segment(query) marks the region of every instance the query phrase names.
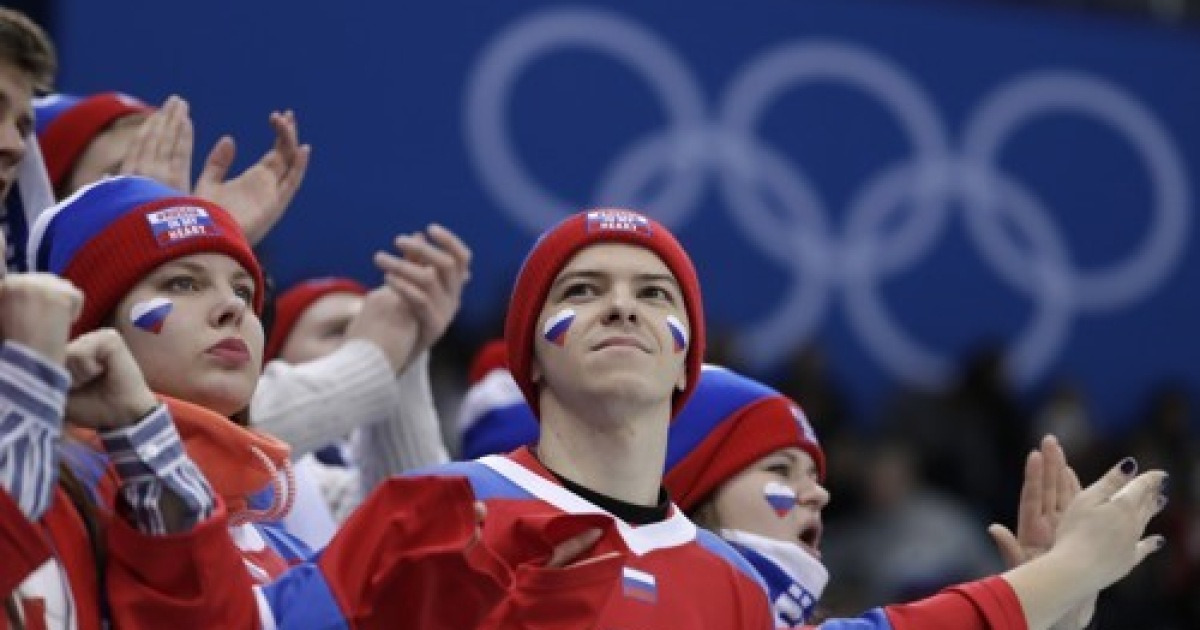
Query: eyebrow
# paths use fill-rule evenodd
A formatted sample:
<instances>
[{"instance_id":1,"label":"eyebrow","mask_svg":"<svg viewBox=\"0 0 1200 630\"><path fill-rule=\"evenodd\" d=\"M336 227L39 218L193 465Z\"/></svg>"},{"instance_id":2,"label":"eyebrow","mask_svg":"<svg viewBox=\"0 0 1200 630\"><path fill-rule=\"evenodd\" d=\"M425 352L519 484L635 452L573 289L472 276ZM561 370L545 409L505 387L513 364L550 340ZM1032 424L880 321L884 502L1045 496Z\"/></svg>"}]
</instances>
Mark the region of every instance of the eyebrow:
<instances>
[{"instance_id":1,"label":"eyebrow","mask_svg":"<svg viewBox=\"0 0 1200 630\"><path fill-rule=\"evenodd\" d=\"M206 267L198 263L187 261L183 261L175 260L164 265L164 269L168 269L172 267L178 267L199 275L211 275L210 270ZM233 275L234 280L249 279L253 279L250 273L240 267Z\"/></svg>"},{"instance_id":2,"label":"eyebrow","mask_svg":"<svg viewBox=\"0 0 1200 630\"><path fill-rule=\"evenodd\" d=\"M550 289L553 290L562 284L574 279L584 279L601 280L606 278L609 274L594 270L583 269L579 270L568 271L555 280ZM678 290L681 290L679 284L675 278L669 274L645 273L640 274L635 274L634 279L639 282L664 282L670 284Z\"/></svg>"}]
</instances>

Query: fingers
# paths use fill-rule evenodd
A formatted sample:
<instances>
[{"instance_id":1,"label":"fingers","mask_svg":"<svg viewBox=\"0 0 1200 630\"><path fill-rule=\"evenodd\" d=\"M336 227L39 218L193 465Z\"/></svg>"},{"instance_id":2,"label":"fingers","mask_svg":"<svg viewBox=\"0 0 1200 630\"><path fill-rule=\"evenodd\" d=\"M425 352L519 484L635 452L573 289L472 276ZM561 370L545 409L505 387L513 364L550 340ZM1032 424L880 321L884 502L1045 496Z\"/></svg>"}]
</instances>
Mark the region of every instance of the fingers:
<instances>
[{"instance_id":1,"label":"fingers","mask_svg":"<svg viewBox=\"0 0 1200 630\"><path fill-rule=\"evenodd\" d=\"M996 544L998 550L1007 568L1013 568L1023 563L1024 559L1021 545L1014 534L1006 527L1002 525L993 523L986 529Z\"/></svg>"},{"instance_id":2,"label":"fingers","mask_svg":"<svg viewBox=\"0 0 1200 630\"><path fill-rule=\"evenodd\" d=\"M273 112L268 119L275 132L275 141L273 147L260 159L259 164L269 170L277 181L282 181L295 161L300 151L294 113L289 110L283 113Z\"/></svg>"},{"instance_id":3,"label":"fingers","mask_svg":"<svg viewBox=\"0 0 1200 630\"><path fill-rule=\"evenodd\" d=\"M236 155L236 144L232 137L225 135L219 139L209 153L197 183L197 189L204 185L215 185L223 181L232 165Z\"/></svg>"},{"instance_id":4,"label":"fingers","mask_svg":"<svg viewBox=\"0 0 1200 630\"><path fill-rule=\"evenodd\" d=\"M105 371L105 347L109 343L106 338L108 334L114 332L109 329L101 329L84 334L69 343L66 350L66 358L64 364L72 378L72 389L78 389L86 386L103 375Z\"/></svg>"},{"instance_id":5,"label":"fingers","mask_svg":"<svg viewBox=\"0 0 1200 630\"><path fill-rule=\"evenodd\" d=\"M279 200L280 212L288 206L303 182L306 175L311 156L312 149L310 145L305 144L300 146L289 168L279 184Z\"/></svg>"},{"instance_id":6,"label":"fingers","mask_svg":"<svg viewBox=\"0 0 1200 630\"><path fill-rule=\"evenodd\" d=\"M1133 566L1137 566L1150 554L1162 548L1165 544L1165 538L1160 535L1153 535L1140 540L1135 547L1135 562Z\"/></svg>"},{"instance_id":7,"label":"fingers","mask_svg":"<svg viewBox=\"0 0 1200 630\"><path fill-rule=\"evenodd\" d=\"M1111 501L1132 510L1138 518L1138 523L1143 527L1156 514L1164 507L1167 473L1160 470L1153 470L1142 474L1128 483L1112 496Z\"/></svg>"},{"instance_id":8,"label":"fingers","mask_svg":"<svg viewBox=\"0 0 1200 630\"><path fill-rule=\"evenodd\" d=\"M400 296L411 311L421 329L434 333L439 329L438 304L435 297L431 296L430 291L405 277L396 273L385 273L385 285ZM417 273L428 272L432 279L432 273L428 268L416 266L408 262L410 266L415 267Z\"/></svg>"},{"instance_id":9,"label":"fingers","mask_svg":"<svg viewBox=\"0 0 1200 630\"><path fill-rule=\"evenodd\" d=\"M436 223L429 226L428 231L430 237L434 243L452 256L456 264L469 274L469 267L472 257L472 253L468 246L456 235L446 228Z\"/></svg>"},{"instance_id":10,"label":"fingers","mask_svg":"<svg viewBox=\"0 0 1200 630\"><path fill-rule=\"evenodd\" d=\"M172 99L168 98L163 107L149 115L138 128L133 140L127 150L122 162L121 173L126 174L137 174L138 166L151 160L154 139L158 138L160 131L164 124L165 110L171 103Z\"/></svg>"},{"instance_id":11,"label":"fingers","mask_svg":"<svg viewBox=\"0 0 1200 630\"><path fill-rule=\"evenodd\" d=\"M1044 460L1042 453L1035 449L1028 454L1026 461L1024 480L1019 498L1018 521L1018 531L1025 532L1031 531L1037 524L1043 510Z\"/></svg>"},{"instance_id":12,"label":"fingers","mask_svg":"<svg viewBox=\"0 0 1200 630\"><path fill-rule=\"evenodd\" d=\"M1045 515L1056 514L1058 507L1058 478L1066 467L1065 456L1053 435L1045 435L1041 441L1040 448L1042 459L1042 482L1041 513Z\"/></svg>"},{"instance_id":13,"label":"fingers","mask_svg":"<svg viewBox=\"0 0 1200 630\"><path fill-rule=\"evenodd\" d=\"M469 277L470 250L460 239L449 230L437 224L432 224L428 229L428 237L423 233L397 236L394 242L395 247L404 254L405 258L413 262L431 265L435 270L440 281L442 290L454 301L461 294L462 286Z\"/></svg>"},{"instance_id":14,"label":"fingers","mask_svg":"<svg viewBox=\"0 0 1200 630\"><path fill-rule=\"evenodd\" d=\"M1099 479L1080 493L1080 499L1090 505L1098 505L1109 500L1131 480L1137 469L1137 463L1133 458L1127 457L1120 462Z\"/></svg>"},{"instance_id":15,"label":"fingers","mask_svg":"<svg viewBox=\"0 0 1200 630\"><path fill-rule=\"evenodd\" d=\"M385 252L377 252L373 260L378 268L388 276L394 276L402 279L431 295L440 288L438 272L431 266L404 259Z\"/></svg>"},{"instance_id":16,"label":"fingers","mask_svg":"<svg viewBox=\"0 0 1200 630\"><path fill-rule=\"evenodd\" d=\"M193 148L193 127L190 117L187 101L173 95L168 101L167 110L162 130L162 139L157 143L155 161L164 169L162 181L171 187L190 193L190 180L191 155Z\"/></svg>"},{"instance_id":17,"label":"fingers","mask_svg":"<svg viewBox=\"0 0 1200 630\"><path fill-rule=\"evenodd\" d=\"M578 535L571 538L556 546L547 564L547 568L561 568L570 564L577 558L587 552L599 539L602 535L602 530L598 528L591 528Z\"/></svg>"},{"instance_id":18,"label":"fingers","mask_svg":"<svg viewBox=\"0 0 1200 630\"><path fill-rule=\"evenodd\" d=\"M412 262L431 266L436 273L444 290L453 292L455 288L461 284L461 272L454 258L447 252L429 242L423 233L418 233L411 235L400 235L395 238L394 245L404 256L408 260Z\"/></svg>"},{"instance_id":19,"label":"fingers","mask_svg":"<svg viewBox=\"0 0 1200 630\"><path fill-rule=\"evenodd\" d=\"M194 133L187 102L178 96L173 95L166 100L161 108L150 115L140 124L121 164L120 173L151 177L171 187L186 192L191 191L190 180L191 157L194 140Z\"/></svg>"}]
</instances>

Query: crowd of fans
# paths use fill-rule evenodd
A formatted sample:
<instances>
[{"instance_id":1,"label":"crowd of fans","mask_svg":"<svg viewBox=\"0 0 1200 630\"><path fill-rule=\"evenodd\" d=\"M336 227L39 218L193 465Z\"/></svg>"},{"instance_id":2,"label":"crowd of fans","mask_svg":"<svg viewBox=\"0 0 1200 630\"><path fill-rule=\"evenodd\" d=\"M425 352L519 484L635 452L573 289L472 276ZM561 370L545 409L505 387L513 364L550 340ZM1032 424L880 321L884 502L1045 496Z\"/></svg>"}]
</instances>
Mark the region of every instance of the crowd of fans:
<instances>
[{"instance_id":1,"label":"crowd of fans","mask_svg":"<svg viewBox=\"0 0 1200 630\"><path fill-rule=\"evenodd\" d=\"M285 214L305 178L311 153L296 111L269 113L275 144L243 172L231 172L237 143L225 137L207 152L193 180L194 132L186 98L151 104L118 92L76 96L54 93L55 55L44 33L20 13L0 9L0 179L8 273L0 285L0 481L0 628L284 627L585 628L647 623L684 628L852 627L1083 628L1094 618L1104 627L1195 628L1200 570L1200 443L1190 431L1186 393L1165 390L1131 436L1098 436L1079 395L1066 383L1028 410L1005 379L1002 352L985 352L965 362L958 382L944 392L900 392L876 423L857 421L811 348L798 354L792 372L774 388L738 373L737 359L708 352L698 279L685 250L664 227L633 210L599 209L575 214L539 238L518 275L498 346L445 339L471 275L471 247L442 225L395 236L391 250L368 252L382 280L370 287L329 272L275 292L253 248Z\"/></svg>"}]
</instances>

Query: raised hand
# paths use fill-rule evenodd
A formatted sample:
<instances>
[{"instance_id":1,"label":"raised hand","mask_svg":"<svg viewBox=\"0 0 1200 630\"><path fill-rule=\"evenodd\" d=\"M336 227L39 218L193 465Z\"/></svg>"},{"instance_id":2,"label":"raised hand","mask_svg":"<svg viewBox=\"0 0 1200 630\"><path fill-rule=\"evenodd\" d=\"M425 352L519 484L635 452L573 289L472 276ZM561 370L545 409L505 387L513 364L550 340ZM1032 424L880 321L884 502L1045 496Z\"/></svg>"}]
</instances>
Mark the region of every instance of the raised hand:
<instances>
[{"instance_id":1,"label":"raised hand","mask_svg":"<svg viewBox=\"0 0 1200 630\"><path fill-rule=\"evenodd\" d=\"M273 147L252 166L235 178L225 179L236 157L236 144L231 136L223 136L210 152L195 187L194 194L218 204L232 214L242 227L249 241L255 244L262 240L288 207L304 179L311 153L311 146L299 144L296 120L292 111L282 113L274 112L268 117L276 137Z\"/></svg>"},{"instance_id":2,"label":"raised hand","mask_svg":"<svg viewBox=\"0 0 1200 630\"><path fill-rule=\"evenodd\" d=\"M414 351L416 347L419 328L417 321L406 300L388 286L383 286L373 290L365 296L362 308L347 327L346 339L361 339L371 342L382 350L396 373L402 372L418 353Z\"/></svg>"},{"instance_id":3,"label":"raised hand","mask_svg":"<svg viewBox=\"0 0 1200 630\"><path fill-rule=\"evenodd\" d=\"M1081 489L1077 476L1067 463L1065 454L1054 435L1046 435L1038 448L1032 451L1027 458L1020 500L1016 535L1002 524L992 524L987 530L995 541L1007 567L1012 568L1036 558L1049 550L1054 542L1054 536L1064 511ZM1079 603L1052 626L1052 630L1080 630L1089 624L1094 613L1096 597L1092 596Z\"/></svg>"},{"instance_id":4,"label":"raised hand","mask_svg":"<svg viewBox=\"0 0 1200 630\"><path fill-rule=\"evenodd\" d=\"M71 424L96 430L119 428L137 423L152 411L158 402L146 383L143 375L124 341L111 327L90 332L72 341L68 347L65 364L74 381L67 400L66 419Z\"/></svg>"},{"instance_id":5,"label":"raised hand","mask_svg":"<svg viewBox=\"0 0 1200 630\"><path fill-rule=\"evenodd\" d=\"M1093 484L1079 493L1062 514L1051 553L1060 554L1088 568L1079 575L1099 590L1124 577L1148 555L1162 547L1165 539L1158 535L1142 538L1148 521L1165 506L1166 473L1160 470L1149 471L1133 478L1137 466L1132 458L1126 458Z\"/></svg>"},{"instance_id":6,"label":"raised hand","mask_svg":"<svg viewBox=\"0 0 1200 630\"><path fill-rule=\"evenodd\" d=\"M171 95L160 108L151 114L138 129L120 167L120 174L150 177L170 187L185 193L191 190L191 166L194 143L194 131L187 102L178 96Z\"/></svg>"},{"instance_id":7,"label":"raised hand","mask_svg":"<svg viewBox=\"0 0 1200 630\"><path fill-rule=\"evenodd\" d=\"M68 281L51 274L41 273L10 274L0 281L0 338L17 342L37 352L53 363L63 364L72 325L82 310L83 294Z\"/></svg>"},{"instance_id":8,"label":"raised hand","mask_svg":"<svg viewBox=\"0 0 1200 630\"><path fill-rule=\"evenodd\" d=\"M397 236L394 242L403 257L384 252L377 252L373 261L385 274L385 283L404 298L419 322L418 353L428 349L443 335L459 308L463 288L470 275L471 250L451 231L434 223L425 232Z\"/></svg>"}]
</instances>

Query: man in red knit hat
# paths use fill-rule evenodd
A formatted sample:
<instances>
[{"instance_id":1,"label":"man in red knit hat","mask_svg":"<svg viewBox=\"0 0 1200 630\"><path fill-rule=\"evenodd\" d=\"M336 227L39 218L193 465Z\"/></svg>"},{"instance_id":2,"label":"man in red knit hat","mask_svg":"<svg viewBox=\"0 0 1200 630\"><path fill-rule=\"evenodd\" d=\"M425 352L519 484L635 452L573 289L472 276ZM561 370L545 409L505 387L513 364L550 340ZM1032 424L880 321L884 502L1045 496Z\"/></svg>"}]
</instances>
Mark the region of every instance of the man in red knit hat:
<instances>
[{"instance_id":1,"label":"man in red knit hat","mask_svg":"<svg viewBox=\"0 0 1200 630\"><path fill-rule=\"evenodd\" d=\"M668 426L697 384L705 337L702 303L697 275L683 248L664 227L639 212L603 208L573 215L542 235L521 267L510 301L505 333L510 370L540 424L539 446L435 469L434 474L465 476L487 511L480 530L480 542L503 557L519 555L523 532L535 523L567 515L599 517L606 527L586 531L572 540L579 554L574 566L604 563L586 587L580 580L559 585L559 591L580 589L598 628L768 629L773 625L762 585L751 567L713 535L695 527L670 501L662 484ZM547 531L542 538L560 544L565 537Z\"/></svg>"}]
</instances>

